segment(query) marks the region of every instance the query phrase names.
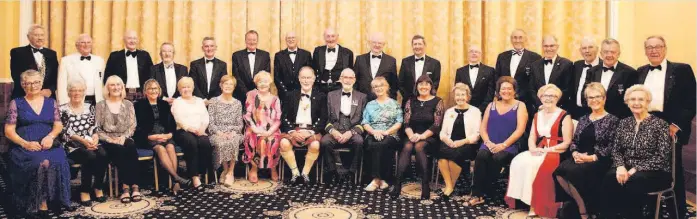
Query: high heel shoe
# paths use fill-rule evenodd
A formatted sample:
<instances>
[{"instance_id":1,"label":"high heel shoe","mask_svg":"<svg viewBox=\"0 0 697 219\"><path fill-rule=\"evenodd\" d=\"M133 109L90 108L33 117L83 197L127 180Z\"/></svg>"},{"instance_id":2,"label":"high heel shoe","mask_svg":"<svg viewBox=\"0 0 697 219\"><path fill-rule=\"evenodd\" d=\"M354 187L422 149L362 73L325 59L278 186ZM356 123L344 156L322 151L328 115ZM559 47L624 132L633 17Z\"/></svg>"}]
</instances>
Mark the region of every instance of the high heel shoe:
<instances>
[{"instance_id":1,"label":"high heel shoe","mask_svg":"<svg viewBox=\"0 0 697 219\"><path fill-rule=\"evenodd\" d=\"M130 203L132 201L131 199L130 192L130 188L123 188L123 192L120 197L120 202L124 204Z\"/></svg>"},{"instance_id":2,"label":"high heel shoe","mask_svg":"<svg viewBox=\"0 0 697 219\"><path fill-rule=\"evenodd\" d=\"M444 191L441 189L436 192L439 196L441 200L445 201L449 201L450 199L451 194L446 195Z\"/></svg>"},{"instance_id":3,"label":"high heel shoe","mask_svg":"<svg viewBox=\"0 0 697 219\"><path fill-rule=\"evenodd\" d=\"M181 189L180 183L175 183L172 188L172 191L175 196L179 194L177 193L182 190Z\"/></svg>"},{"instance_id":4,"label":"high heel shoe","mask_svg":"<svg viewBox=\"0 0 697 219\"><path fill-rule=\"evenodd\" d=\"M190 179L186 179L182 177L175 177L174 180L178 183L186 187L191 187L193 183Z\"/></svg>"},{"instance_id":5,"label":"high heel shoe","mask_svg":"<svg viewBox=\"0 0 697 219\"><path fill-rule=\"evenodd\" d=\"M391 190L389 194L391 198L395 199L399 198L399 197L401 193L402 188L402 184L401 179L397 179L392 190Z\"/></svg>"}]
</instances>

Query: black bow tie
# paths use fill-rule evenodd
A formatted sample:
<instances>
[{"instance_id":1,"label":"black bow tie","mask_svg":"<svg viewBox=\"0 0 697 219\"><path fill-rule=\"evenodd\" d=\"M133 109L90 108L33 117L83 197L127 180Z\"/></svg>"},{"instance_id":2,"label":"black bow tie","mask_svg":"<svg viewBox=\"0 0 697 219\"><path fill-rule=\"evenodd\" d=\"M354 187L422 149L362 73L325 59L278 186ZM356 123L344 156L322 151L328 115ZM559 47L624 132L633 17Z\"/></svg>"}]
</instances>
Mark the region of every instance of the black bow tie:
<instances>
[{"instance_id":1,"label":"black bow tie","mask_svg":"<svg viewBox=\"0 0 697 219\"><path fill-rule=\"evenodd\" d=\"M135 58L137 54L137 51L130 52L132 51L127 51L126 54L127 58L129 56L131 56Z\"/></svg>"},{"instance_id":2,"label":"black bow tie","mask_svg":"<svg viewBox=\"0 0 697 219\"><path fill-rule=\"evenodd\" d=\"M544 61L544 65L551 64L552 64L552 60L550 59L545 59Z\"/></svg>"},{"instance_id":3,"label":"black bow tie","mask_svg":"<svg viewBox=\"0 0 697 219\"><path fill-rule=\"evenodd\" d=\"M375 58L380 59L382 58L382 55L371 55L371 58Z\"/></svg>"},{"instance_id":4,"label":"black bow tie","mask_svg":"<svg viewBox=\"0 0 697 219\"><path fill-rule=\"evenodd\" d=\"M255 55L256 52L254 51L249 51L247 52L249 56L249 54Z\"/></svg>"},{"instance_id":5,"label":"black bow tie","mask_svg":"<svg viewBox=\"0 0 697 219\"><path fill-rule=\"evenodd\" d=\"M305 97L309 99L310 97L310 95L303 93L302 92L301 97Z\"/></svg>"},{"instance_id":6,"label":"black bow tie","mask_svg":"<svg viewBox=\"0 0 697 219\"><path fill-rule=\"evenodd\" d=\"M654 66L650 66L649 64L649 71L651 71L656 70L656 69L660 71L661 69L662 71L662 66L660 65Z\"/></svg>"},{"instance_id":7,"label":"black bow tie","mask_svg":"<svg viewBox=\"0 0 697 219\"><path fill-rule=\"evenodd\" d=\"M521 55L522 57L523 51L523 50L518 51L516 50L512 50L512 54L515 55Z\"/></svg>"},{"instance_id":8,"label":"black bow tie","mask_svg":"<svg viewBox=\"0 0 697 219\"><path fill-rule=\"evenodd\" d=\"M342 92L342 96L345 96L350 97L351 93L349 92Z\"/></svg>"},{"instance_id":9,"label":"black bow tie","mask_svg":"<svg viewBox=\"0 0 697 219\"><path fill-rule=\"evenodd\" d=\"M32 53L36 53L41 51L41 49L36 49L38 48L31 47L31 49Z\"/></svg>"},{"instance_id":10,"label":"black bow tie","mask_svg":"<svg viewBox=\"0 0 697 219\"><path fill-rule=\"evenodd\" d=\"M297 51L289 51L288 54L297 54Z\"/></svg>"},{"instance_id":11,"label":"black bow tie","mask_svg":"<svg viewBox=\"0 0 697 219\"><path fill-rule=\"evenodd\" d=\"M416 57L415 62L421 61L424 61L425 59L424 58L426 57L422 57L421 58L417 58Z\"/></svg>"},{"instance_id":12,"label":"black bow tie","mask_svg":"<svg viewBox=\"0 0 697 219\"><path fill-rule=\"evenodd\" d=\"M614 67L609 67L609 68L604 66L602 67L603 71L613 71L614 72L615 71L615 67L613 66Z\"/></svg>"},{"instance_id":13,"label":"black bow tie","mask_svg":"<svg viewBox=\"0 0 697 219\"><path fill-rule=\"evenodd\" d=\"M469 65L470 70L471 69L475 68L479 68L479 64L474 64L476 65Z\"/></svg>"},{"instance_id":14,"label":"black bow tie","mask_svg":"<svg viewBox=\"0 0 697 219\"><path fill-rule=\"evenodd\" d=\"M336 48L328 48L327 51L328 53L332 52L336 52Z\"/></svg>"},{"instance_id":15,"label":"black bow tie","mask_svg":"<svg viewBox=\"0 0 697 219\"><path fill-rule=\"evenodd\" d=\"M80 59L81 61L87 59L89 62L91 60L91 56L81 56Z\"/></svg>"},{"instance_id":16,"label":"black bow tie","mask_svg":"<svg viewBox=\"0 0 697 219\"><path fill-rule=\"evenodd\" d=\"M206 58L205 63L213 62L214 60L213 59L209 60L207 60Z\"/></svg>"},{"instance_id":17,"label":"black bow tie","mask_svg":"<svg viewBox=\"0 0 697 219\"><path fill-rule=\"evenodd\" d=\"M586 68L590 68L593 66L589 64L584 64L583 67Z\"/></svg>"}]
</instances>

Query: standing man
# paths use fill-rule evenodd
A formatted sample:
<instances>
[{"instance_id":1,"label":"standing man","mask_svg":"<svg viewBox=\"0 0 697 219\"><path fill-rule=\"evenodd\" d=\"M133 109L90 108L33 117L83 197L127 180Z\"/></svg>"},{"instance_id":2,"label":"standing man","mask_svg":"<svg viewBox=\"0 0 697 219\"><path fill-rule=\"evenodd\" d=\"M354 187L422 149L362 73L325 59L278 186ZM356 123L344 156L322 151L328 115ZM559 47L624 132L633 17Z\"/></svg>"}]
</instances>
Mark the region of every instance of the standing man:
<instances>
[{"instance_id":1,"label":"standing man","mask_svg":"<svg viewBox=\"0 0 697 219\"><path fill-rule=\"evenodd\" d=\"M223 76L228 74L227 69L227 63L215 57L215 54L217 50L217 45L214 37L204 37L202 41L202 50L204 53L204 57L193 61L190 64L189 76L193 79L195 85L194 88L194 95L207 101L214 97L219 96L222 92L219 84L220 80ZM238 82L233 96L238 99L243 96L236 95L240 87L245 86Z\"/></svg>"},{"instance_id":2,"label":"standing man","mask_svg":"<svg viewBox=\"0 0 697 219\"><path fill-rule=\"evenodd\" d=\"M389 96L394 99L397 99L398 81L396 62L395 58L383 52L385 44L384 34L380 33L372 33L369 38L369 44L371 51L368 53L357 56L354 66L357 82L355 86L357 90L368 95L368 101L376 99L376 97L371 90L370 84L375 77L381 76L386 78L390 87Z\"/></svg>"},{"instance_id":3,"label":"standing man","mask_svg":"<svg viewBox=\"0 0 697 219\"><path fill-rule=\"evenodd\" d=\"M333 28L329 28L324 31L324 38L326 45L316 47L313 52L313 68L318 72L318 76L316 82L320 91L320 92L327 93L330 91L336 90L341 88L341 86L338 82L340 74L345 68L353 68L354 59L352 51L338 44L338 39L339 35Z\"/></svg>"},{"instance_id":4,"label":"standing man","mask_svg":"<svg viewBox=\"0 0 697 219\"><path fill-rule=\"evenodd\" d=\"M278 91L278 96L283 102L286 94L299 89L301 84L298 80L298 74L300 69L305 66L312 66L312 58L309 51L299 48L297 42L298 40L295 32L287 32L285 39L287 48L274 54L274 81Z\"/></svg>"},{"instance_id":5,"label":"standing man","mask_svg":"<svg viewBox=\"0 0 697 219\"><path fill-rule=\"evenodd\" d=\"M530 91L534 100L533 105L532 112L536 112L542 104L537 94L538 90L543 86L549 84L554 84L562 91L562 95L559 99L558 103L562 109L568 110L564 106L568 101L569 93L568 89L571 85L573 70L573 63L569 60L558 55L558 50L559 46L556 37L549 35L543 37L542 43L543 51L543 59L537 60L531 64L530 85Z\"/></svg>"},{"instance_id":6,"label":"standing man","mask_svg":"<svg viewBox=\"0 0 697 219\"><path fill-rule=\"evenodd\" d=\"M36 70L42 73L43 77L43 82L41 94L46 97L55 97L55 93L57 84L58 62L56 52L48 48L44 47L46 42L46 32L42 25L33 24L29 29L27 33L27 37L29 41L29 45L22 47L13 48L10 52L10 62L11 76L14 82L13 92L10 98L23 97L25 93L21 86L20 79L21 72L31 69Z\"/></svg>"},{"instance_id":7,"label":"standing man","mask_svg":"<svg viewBox=\"0 0 697 219\"><path fill-rule=\"evenodd\" d=\"M246 93L251 90L256 89L256 86L253 80L254 77L258 72L263 71L270 72L270 60L269 53L263 50L257 48L258 44L258 33L254 30L250 30L245 35L245 41L246 47L245 49L234 52L232 56L232 73L238 81L240 90L237 92L245 95L239 98L242 103L245 103L246 97Z\"/></svg>"},{"instance_id":8,"label":"standing man","mask_svg":"<svg viewBox=\"0 0 697 219\"><path fill-rule=\"evenodd\" d=\"M175 98L179 97L180 95L177 89L177 82L183 77L188 75L187 67L174 62L175 49L173 44L165 41L160 48L160 54L162 62L151 67L151 72L153 73L153 77L158 83L161 88L161 94L164 100L171 104Z\"/></svg>"},{"instance_id":9,"label":"standing man","mask_svg":"<svg viewBox=\"0 0 697 219\"><path fill-rule=\"evenodd\" d=\"M69 55L62 58L60 63L58 74L56 96L59 104L64 104L70 102L68 94L68 83L75 80L80 80L84 82L85 86L85 102L94 106L103 99L102 90L103 90L102 75L104 71L105 65L104 59L99 56L91 54L93 44L92 39L87 33L79 35L75 45L78 52Z\"/></svg>"},{"instance_id":10,"label":"standing man","mask_svg":"<svg viewBox=\"0 0 697 219\"><path fill-rule=\"evenodd\" d=\"M128 99L132 101L143 98L142 89L144 82L152 77L150 69L153 64L150 54L146 51L137 49L139 39L136 32L129 30L124 33L123 40L126 49L115 51L111 53L107 60L104 77L103 76L104 83L106 83L106 79L112 75L117 75L124 81Z\"/></svg>"},{"instance_id":11,"label":"standing man","mask_svg":"<svg viewBox=\"0 0 697 219\"><path fill-rule=\"evenodd\" d=\"M482 52L479 46L473 45L468 48L468 65L462 67L457 69L455 83L463 83L469 86L471 91L471 98L469 104L480 109L484 113L489 103L493 101L495 86L495 69L481 63L481 58Z\"/></svg>"},{"instance_id":12,"label":"standing man","mask_svg":"<svg viewBox=\"0 0 697 219\"><path fill-rule=\"evenodd\" d=\"M601 45L601 54L603 58L603 62L601 65L591 68L590 72L592 77L591 82L600 82L606 90L606 99L605 108L608 113L612 114L621 119L632 115L630 110L624 100L624 91L636 83L637 77L637 73L635 69L625 64L618 61L620 54L620 45L618 41L609 37L603 41Z\"/></svg>"},{"instance_id":13,"label":"standing man","mask_svg":"<svg viewBox=\"0 0 697 219\"><path fill-rule=\"evenodd\" d=\"M402 96L402 109L407 101L413 96L418 95L416 89L416 80L424 74L428 75L431 79L433 83L433 89L437 91L438 90L441 74L441 65L438 60L426 55L426 42L424 37L420 35L414 35L411 41L414 55L403 58L401 64L399 76L400 82L400 92Z\"/></svg>"},{"instance_id":14,"label":"standing man","mask_svg":"<svg viewBox=\"0 0 697 219\"><path fill-rule=\"evenodd\" d=\"M649 64L642 66L638 69L639 78L638 83L643 84L652 92L652 99L649 105L649 111L653 114L666 121L670 124L669 130L672 137L677 138L675 156L676 167L675 172L675 194L678 205L679 216L671 217L672 218L684 218L686 207L685 202L684 171L682 159L682 148L689 140L692 128L691 124L696 112L695 106L696 102L696 80L691 66L683 63L671 62L666 59L667 47L665 39L661 36L649 36L644 43L645 49L645 54L649 60Z\"/></svg>"},{"instance_id":15,"label":"standing man","mask_svg":"<svg viewBox=\"0 0 697 219\"><path fill-rule=\"evenodd\" d=\"M528 110L533 110L529 112L534 112L537 110L533 108L533 96L536 96L536 89L532 94L529 87L530 83L530 76L531 70L530 65L535 61L541 59L540 55L532 51L526 49L527 39L527 33L521 29L515 29L511 34L510 38L513 49L509 51L505 51L499 54L497 58L495 67L496 71L496 80L502 76L510 76L515 79L518 85L518 90L519 100L525 102ZM534 113L529 113L531 119Z\"/></svg>"},{"instance_id":16,"label":"standing man","mask_svg":"<svg viewBox=\"0 0 697 219\"><path fill-rule=\"evenodd\" d=\"M583 91L586 84L590 83L591 79L591 75L589 69L598 65L598 64L602 64L602 60L597 57L598 49L593 38L589 37L584 37L581 42L579 51L584 59L574 62L572 84L570 88L569 87L570 93L569 101L566 105L568 109L567 109L573 119L578 120L583 116L588 114L592 111L588 106Z\"/></svg>"}]
</instances>

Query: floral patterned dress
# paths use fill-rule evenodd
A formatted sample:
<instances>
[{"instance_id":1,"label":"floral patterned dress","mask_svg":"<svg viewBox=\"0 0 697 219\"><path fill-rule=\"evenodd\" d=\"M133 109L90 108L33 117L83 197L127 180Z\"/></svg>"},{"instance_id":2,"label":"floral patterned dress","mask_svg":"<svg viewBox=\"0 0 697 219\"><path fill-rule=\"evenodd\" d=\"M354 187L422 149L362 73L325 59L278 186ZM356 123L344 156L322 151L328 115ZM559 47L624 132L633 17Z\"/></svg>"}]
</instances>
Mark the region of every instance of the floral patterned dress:
<instances>
[{"instance_id":1,"label":"floral patterned dress","mask_svg":"<svg viewBox=\"0 0 697 219\"><path fill-rule=\"evenodd\" d=\"M240 101L235 99L232 103L226 103L221 101L220 97L213 98L208 107L210 119L208 130L211 135L210 140L214 148L214 168L216 169L224 162L238 160L239 151L239 147L243 140L242 129L243 129L242 108ZM227 133L232 133L231 135L227 135Z\"/></svg>"},{"instance_id":2,"label":"floral patterned dress","mask_svg":"<svg viewBox=\"0 0 697 219\"><path fill-rule=\"evenodd\" d=\"M247 93L247 97L245 105L246 109L246 113L244 119L247 126L245 132L244 141L245 149L245 153L243 157L243 162L247 163L254 162L260 168L274 168L280 159L280 154L278 153L280 140L280 129L281 107L278 97L272 96L263 102L258 96L259 91L255 89ZM260 136L254 133L254 129L262 131L270 131L272 134L266 137Z\"/></svg>"}]
</instances>

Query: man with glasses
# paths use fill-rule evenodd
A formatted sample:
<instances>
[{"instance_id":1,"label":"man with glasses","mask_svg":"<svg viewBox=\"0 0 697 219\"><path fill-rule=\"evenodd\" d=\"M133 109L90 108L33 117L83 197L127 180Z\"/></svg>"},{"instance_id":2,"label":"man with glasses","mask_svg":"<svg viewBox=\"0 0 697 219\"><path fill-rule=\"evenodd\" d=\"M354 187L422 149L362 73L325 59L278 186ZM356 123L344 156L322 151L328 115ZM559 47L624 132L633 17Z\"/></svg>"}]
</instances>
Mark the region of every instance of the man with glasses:
<instances>
[{"instance_id":1,"label":"man with glasses","mask_svg":"<svg viewBox=\"0 0 697 219\"><path fill-rule=\"evenodd\" d=\"M104 58L91 54L93 45L92 38L87 34L79 34L75 45L78 52L66 56L61 59L58 75L56 92L59 104L64 104L70 101L68 94L68 85L71 81L80 80L85 84L85 102L94 105L103 99L102 90L103 90L102 79L105 66Z\"/></svg>"},{"instance_id":2,"label":"man with glasses","mask_svg":"<svg viewBox=\"0 0 697 219\"><path fill-rule=\"evenodd\" d=\"M559 45L556 37L549 35L543 37L542 44L543 54L543 58L534 62L531 64L530 85L530 92L535 95L531 95L533 98L532 104L534 108L529 110L535 113L542 104L540 100L537 96L537 91L543 86L549 84L554 84L563 92L558 102L561 108L566 109L564 105L567 101L569 94L568 88L571 86L571 82L573 71L573 63L569 60L558 55L558 51ZM530 113L530 115L534 115L534 113Z\"/></svg>"},{"instance_id":3,"label":"man with glasses","mask_svg":"<svg viewBox=\"0 0 697 219\"><path fill-rule=\"evenodd\" d=\"M298 80L299 71L303 66L312 66L312 58L310 52L298 47L298 39L295 32L288 32L285 37L287 48L277 52L274 56L274 82L278 90L278 95L282 102L283 103L285 95L300 88L300 84Z\"/></svg>"},{"instance_id":4,"label":"man with glasses","mask_svg":"<svg viewBox=\"0 0 697 219\"><path fill-rule=\"evenodd\" d=\"M14 88L11 96L13 99L17 97L23 97L25 93L20 84L20 76L22 72L31 69L36 70L41 73L44 82L42 86L41 95L48 97L55 97L55 93L57 84L58 62L56 52L48 48L44 47L47 42L45 29L40 25L32 25L27 32L27 37L29 41L29 45L21 47L13 48L10 52L10 62L11 76L14 82Z\"/></svg>"},{"instance_id":5,"label":"man with glasses","mask_svg":"<svg viewBox=\"0 0 697 219\"><path fill-rule=\"evenodd\" d=\"M605 108L607 112L621 119L632 115L630 109L624 101L624 94L627 89L636 83L637 74L635 69L625 64L618 61L620 54L620 45L618 41L609 37L603 41L601 45L601 55L603 59L603 63L602 64L592 68L589 71L591 75L591 82L600 82L606 91L606 101Z\"/></svg>"},{"instance_id":6,"label":"man with glasses","mask_svg":"<svg viewBox=\"0 0 697 219\"><path fill-rule=\"evenodd\" d=\"M143 96L142 87L146 81L152 77L150 70L153 65L152 59L150 55L146 50L138 49L139 37L135 31L129 30L124 33L123 38L123 42L125 49L112 52L109 56L106 63L105 72L103 79L105 83L109 76L114 75L121 77L125 84L125 90L127 94L127 99L133 101L141 99Z\"/></svg>"},{"instance_id":7,"label":"man with glasses","mask_svg":"<svg viewBox=\"0 0 697 219\"><path fill-rule=\"evenodd\" d=\"M347 68L353 68L354 60L353 52L349 49L343 46L338 43L339 35L334 28L328 28L324 31L323 36L325 41L325 45L316 47L313 52L313 67L316 71L318 76L316 82L321 92L326 93L331 91L340 89L341 87L338 81L341 72Z\"/></svg>"},{"instance_id":8,"label":"man with glasses","mask_svg":"<svg viewBox=\"0 0 697 219\"><path fill-rule=\"evenodd\" d=\"M357 56L354 66L354 70L356 71L356 78L357 82L355 85L357 90L368 95L368 101L374 100L376 97L370 89L370 84L375 77L381 76L386 78L390 86L389 96L394 99L397 99L398 81L396 62L395 58L387 54L385 54L383 50L386 43L382 33L372 33L369 38L369 44L370 52L368 53Z\"/></svg>"},{"instance_id":9,"label":"man with glasses","mask_svg":"<svg viewBox=\"0 0 697 219\"><path fill-rule=\"evenodd\" d=\"M152 72L154 78L158 83L161 88L160 93L164 100L171 104L175 100L173 99L180 96L176 86L178 81L183 77L188 75L187 67L174 62L175 49L173 44L169 42L164 42L160 48L160 54L162 62L152 66L150 71Z\"/></svg>"}]
</instances>

